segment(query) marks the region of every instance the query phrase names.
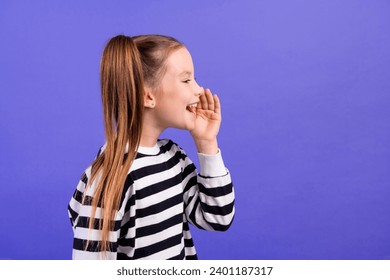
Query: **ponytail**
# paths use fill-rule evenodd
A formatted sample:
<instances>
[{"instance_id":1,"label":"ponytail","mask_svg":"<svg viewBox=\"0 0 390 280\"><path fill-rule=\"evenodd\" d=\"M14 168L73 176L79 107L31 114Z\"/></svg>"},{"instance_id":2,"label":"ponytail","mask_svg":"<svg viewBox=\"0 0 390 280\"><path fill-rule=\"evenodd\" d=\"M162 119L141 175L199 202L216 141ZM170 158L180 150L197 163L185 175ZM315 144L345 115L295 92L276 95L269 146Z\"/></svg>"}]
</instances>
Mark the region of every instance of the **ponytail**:
<instances>
[{"instance_id":1,"label":"ponytail","mask_svg":"<svg viewBox=\"0 0 390 280\"><path fill-rule=\"evenodd\" d=\"M98 226L102 233L101 241L97 249L105 254L106 251L113 251L114 248L110 248L109 233L114 228L115 216L118 210L125 180L131 165L135 158L137 149L139 145L142 131L144 84L142 70L142 65L139 52L131 37L120 35L111 39L106 46L103 53L100 66L100 72L102 103L103 108L106 145L104 150L92 164L92 172L87 188L96 180L96 189L92 201L92 211L89 223L89 228L94 230L96 210L99 205L101 210ZM90 245L88 240L85 250Z\"/></svg>"}]
</instances>

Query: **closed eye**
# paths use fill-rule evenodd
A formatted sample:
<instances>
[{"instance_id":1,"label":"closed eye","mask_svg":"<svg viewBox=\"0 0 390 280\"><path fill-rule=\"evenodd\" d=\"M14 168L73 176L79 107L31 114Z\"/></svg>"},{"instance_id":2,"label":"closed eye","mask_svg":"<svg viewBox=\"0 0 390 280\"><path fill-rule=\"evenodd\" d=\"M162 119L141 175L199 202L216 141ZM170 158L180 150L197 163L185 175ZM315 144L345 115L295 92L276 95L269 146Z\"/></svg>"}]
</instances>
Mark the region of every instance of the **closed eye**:
<instances>
[{"instance_id":1,"label":"closed eye","mask_svg":"<svg viewBox=\"0 0 390 280\"><path fill-rule=\"evenodd\" d=\"M183 83L188 83L193 80L189 79L186 79L188 80L184 80ZM194 82L195 81L198 79L194 78Z\"/></svg>"}]
</instances>

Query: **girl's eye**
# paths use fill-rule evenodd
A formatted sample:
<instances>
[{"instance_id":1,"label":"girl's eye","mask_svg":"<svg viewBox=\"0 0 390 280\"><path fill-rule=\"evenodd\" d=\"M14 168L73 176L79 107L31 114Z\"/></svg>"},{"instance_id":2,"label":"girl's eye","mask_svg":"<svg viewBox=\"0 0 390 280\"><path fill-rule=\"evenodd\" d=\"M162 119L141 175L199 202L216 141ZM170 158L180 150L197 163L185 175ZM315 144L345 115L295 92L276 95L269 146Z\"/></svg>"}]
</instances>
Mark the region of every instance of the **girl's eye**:
<instances>
[{"instance_id":1,"label":"girl's eye","mask_svg":"<svg viewBox=\"0 0 390 280\"><path fill-rule=\"evenodd\" d=\"M188 83L192 80L189 79L184 81L182 82L184 83Z\"/></svg>"}]
</instances>

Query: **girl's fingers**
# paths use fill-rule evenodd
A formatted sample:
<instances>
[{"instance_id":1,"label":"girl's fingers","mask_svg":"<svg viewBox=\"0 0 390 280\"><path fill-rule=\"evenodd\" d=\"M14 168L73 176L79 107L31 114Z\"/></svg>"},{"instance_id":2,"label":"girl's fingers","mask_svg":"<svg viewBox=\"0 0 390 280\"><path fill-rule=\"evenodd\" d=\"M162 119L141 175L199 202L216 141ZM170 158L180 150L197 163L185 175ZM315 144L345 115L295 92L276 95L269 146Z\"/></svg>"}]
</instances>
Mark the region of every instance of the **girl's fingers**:
<instances>
[{"instance_id":1,"label":"girl's fingers","mask_svg":"<svg viewBox=\"0 0 390 280\"><path fill-rule=\"evenodd\" d=\"M200 103L200 109L206 110L210 110L218 114L219 116L221 113L221 108L220 101L217 95L212 95L211 91L209 89L205 89L204 94L203 93L200 97L199 105Z\"/></svg>"},{"instance_id":2,"label":"girl's fingers","mask_svg":"<svg viewBox=\"0 0 390 280\"><path fill-rule=\"evenodd\" d=\"M217 95L216 94L213 96L214 100L214 104L215 110L214 110L216 114L221 115L221 108L220 101Z\"/></svg>"},{"instance_id":3,"label":"girl's fingers","mask_svg":"<svg viewBox=\"0 0 390 280\"><path fill-rule=\"evenodd\" d=\"M207 99L205 95L207 94L205 93L201 95L200 96L200 101L201 109L206 110L207 110L208 106L208 104Z\"/></svg>"},{"instance_id":4,"label":"girl's fingers","mask_svg":"<svg viewBox=\"0 0 390 280\"><path fill-rule=\"evenodd\" d=\"M212 95L210 90L208 89L206 89L205 94L207 101L207 103L208 107L204 108L212 111L214 111L214 99Z\"/></svg>"}]
</instances>

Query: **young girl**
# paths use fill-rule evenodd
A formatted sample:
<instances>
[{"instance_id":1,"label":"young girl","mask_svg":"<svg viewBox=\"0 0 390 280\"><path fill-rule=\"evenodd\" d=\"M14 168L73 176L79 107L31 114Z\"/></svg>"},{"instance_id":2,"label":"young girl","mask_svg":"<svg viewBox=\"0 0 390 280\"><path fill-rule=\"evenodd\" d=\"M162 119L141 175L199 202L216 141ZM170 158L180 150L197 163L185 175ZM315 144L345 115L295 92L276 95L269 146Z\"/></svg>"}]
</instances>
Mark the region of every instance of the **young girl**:
<instances>
[{"instance_id":1,"label":"young girl","mask_svg":"<svg viewBox=\"0 0 390 280\"><path fill-rule=\"evenodd\" d=\"M185 46L173 38L159 35L147 35L131 37L120 35L109 40L101 60L101 88L106 142L90 167L86 169L68 206L69 216L74 230L73 259L198 259L188 223L205 230L225 231L230 227L234 213L234 193L230 175L224 165L217 141L221 120L220 102L217 96L199 86L194 78L194 69L191 56ZM179 146L170 140L159 140L159 135L168 127L190 130L198 151L200 166L199 175L194 165Z\"/></svg>"}]
</instances>

